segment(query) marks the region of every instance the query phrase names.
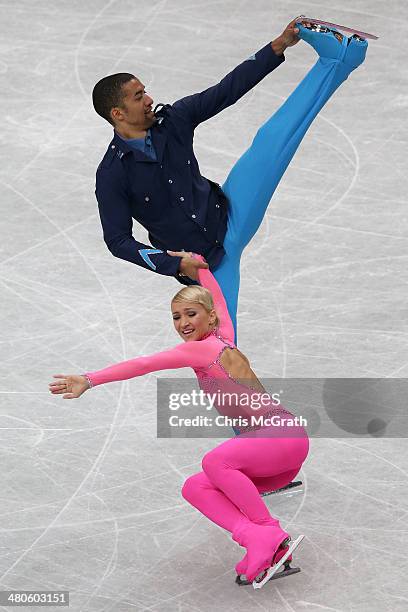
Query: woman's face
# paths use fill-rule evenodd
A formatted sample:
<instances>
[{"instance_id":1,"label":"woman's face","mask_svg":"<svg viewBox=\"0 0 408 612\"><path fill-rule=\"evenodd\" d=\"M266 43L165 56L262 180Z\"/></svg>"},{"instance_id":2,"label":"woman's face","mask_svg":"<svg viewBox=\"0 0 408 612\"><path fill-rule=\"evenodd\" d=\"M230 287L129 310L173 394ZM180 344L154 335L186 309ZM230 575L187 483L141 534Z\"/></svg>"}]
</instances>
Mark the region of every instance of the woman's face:
<instances>
[{"instance_id":1,"label":"woman's face","mask_svg":"<svg viewBox=\"0 0 408 612\"><path fill-rule=\"evenodd\" d=\"M179 335L186 341L200 340L205 335L214 327L216 318L215 310L208 312L201 304L188 302L173 302L171 305L174 326Z\"/></svg>"}]
</instances>

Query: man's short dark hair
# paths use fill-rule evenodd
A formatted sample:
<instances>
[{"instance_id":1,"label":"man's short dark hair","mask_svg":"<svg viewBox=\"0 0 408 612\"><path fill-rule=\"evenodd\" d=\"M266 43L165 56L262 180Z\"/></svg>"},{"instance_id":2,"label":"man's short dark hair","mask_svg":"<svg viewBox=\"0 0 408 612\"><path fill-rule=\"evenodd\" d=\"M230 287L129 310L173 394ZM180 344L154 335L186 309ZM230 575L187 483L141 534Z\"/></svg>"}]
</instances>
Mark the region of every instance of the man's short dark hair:
<instances>
[{"instance_id":1,"label":"man's short dark hair","mask_svg":"<svg viewBox=\"0 0 408 612\"><path fill-rule=\"evenodd\" d=\"M107 76L100 80L94 87L92 95L94 109L99 115L105 119L112 125L114 124L110 115L111 109L121 105L124 97L122 86L129 81L136 78L135 76L129 73L118 73L116 74Z\"/></svg>"}]
</instances>

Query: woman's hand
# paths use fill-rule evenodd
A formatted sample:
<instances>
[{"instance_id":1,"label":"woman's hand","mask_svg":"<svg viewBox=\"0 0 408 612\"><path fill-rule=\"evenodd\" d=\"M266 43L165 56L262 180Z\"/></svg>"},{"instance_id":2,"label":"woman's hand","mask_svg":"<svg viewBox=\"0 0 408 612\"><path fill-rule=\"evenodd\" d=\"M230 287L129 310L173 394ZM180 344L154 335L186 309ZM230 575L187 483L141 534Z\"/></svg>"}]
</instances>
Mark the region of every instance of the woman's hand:
<instances>
[{"instance_id":1,"label":"woman's hand","mask_svg":"<svg viewBox=\"0 0 408 612\"><path fill-rule=\"evenodd\" d=\"M199 260L197 255L191 252L184 252L186 251L179 252L169 251L168 249L167 253L171 256L177 256L182 258L180 262L179 270L179 274L183 276L187 276L193 280L198 281L198 271L200 268L207 269L210 267L203 259Z\"/></svg>"},{"instance_id":2,"label":"woman's hand","mask_svg":"<svg viewBox=\"0 0 408 612\"><path fill-rule=\"evenodd\" d=\"M64 394L62 399L72 399L80 397L89 387L88 379L82 375L69 375L57 374L52 377L60 380L49 384L49 389L52 394Z\"/></svg>"}]
</instances>

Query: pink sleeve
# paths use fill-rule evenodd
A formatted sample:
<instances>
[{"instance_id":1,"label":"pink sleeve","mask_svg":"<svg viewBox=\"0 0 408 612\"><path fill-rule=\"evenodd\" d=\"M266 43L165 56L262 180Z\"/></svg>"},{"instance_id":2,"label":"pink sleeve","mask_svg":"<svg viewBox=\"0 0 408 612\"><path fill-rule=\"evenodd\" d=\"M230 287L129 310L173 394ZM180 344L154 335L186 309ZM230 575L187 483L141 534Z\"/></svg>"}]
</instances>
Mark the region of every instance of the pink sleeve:
<instances>
[{"instance_id":1,"label":"pink sleeve","mask_svg":"<svg viewBox=\"0 0 408 612\"><path fill-rule=\"evenodd\" d=\"M235 339L235 334L233 324L230 317L225 299L221 289L215 278L209 269L202 269L200 268L198 272L199 281L201 285L210 291L213 297L214 305L220 322L218 330L221 336L225 339L233 343ZM200 255L194 254L194 258L199 259L201 262L206 260Z\"/></svg>"},{"instance_id":2,"label":"pink sleeve","mask_svg":"<svg viewBox=\"0 0 408 612\"><path fill-rule=\"evenodd\" d=\"M167 369L175 369L185 367L190 367L194 368L207 366L210 361L207 354L207 351L203 350L203 343L199 341L194 341L175 346L177 347L148 356L142 356L115 364L98 371L85 373L93 387L101 384L133 378L155 371Z\"/></svg>"}]
</instances>

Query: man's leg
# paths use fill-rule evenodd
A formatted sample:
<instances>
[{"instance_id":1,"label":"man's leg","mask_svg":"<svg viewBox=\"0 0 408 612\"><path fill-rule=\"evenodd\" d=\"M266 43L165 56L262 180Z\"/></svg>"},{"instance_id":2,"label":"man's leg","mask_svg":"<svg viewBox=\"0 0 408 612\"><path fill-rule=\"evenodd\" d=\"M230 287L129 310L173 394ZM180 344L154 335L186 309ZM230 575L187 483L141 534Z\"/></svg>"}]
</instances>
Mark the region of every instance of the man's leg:
<instances>
[{"instance_id":1,"label":"man's leg","mask_svg":"<svg viewBox=\"0 0 408 612\"><path fill-rule=\"evenodd\" d=\"M224 244L225 254L220 264L213 273L223 293L234 328L235 334L234 343L237 344L237 318L238 296L240 281L240 265L241 251L235 247L234 241L232 233L227 230L227 233L224 240Z\"/></svg>"},{"instance_id":2,"label":"man's leg","mask_svg":"<svg viewBox=\"0 0 408 612\"><path fill-rule=\"evenodd\" d=\"M222 187L230 202L230 207L227 232L224 243L226 254L214 274L222 289L235 327L239 285L239 263L242 252L260 226L270 200L279 182L311 123L321 109L335 91L354 69L363 62L368 43L344 36L341 43L332 33L313 32L299 25L299 36L312 45L319 54L320 58L287 100L278 110L258 131L251 146L235 164Z\"/></svg>"}]
</instances>

